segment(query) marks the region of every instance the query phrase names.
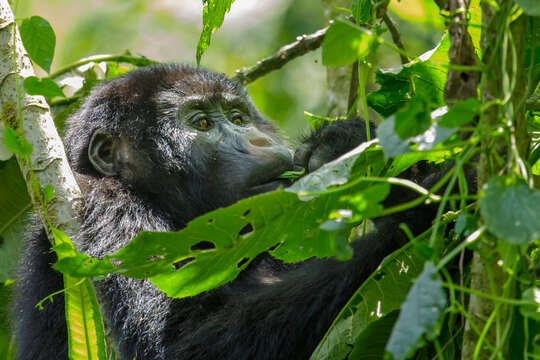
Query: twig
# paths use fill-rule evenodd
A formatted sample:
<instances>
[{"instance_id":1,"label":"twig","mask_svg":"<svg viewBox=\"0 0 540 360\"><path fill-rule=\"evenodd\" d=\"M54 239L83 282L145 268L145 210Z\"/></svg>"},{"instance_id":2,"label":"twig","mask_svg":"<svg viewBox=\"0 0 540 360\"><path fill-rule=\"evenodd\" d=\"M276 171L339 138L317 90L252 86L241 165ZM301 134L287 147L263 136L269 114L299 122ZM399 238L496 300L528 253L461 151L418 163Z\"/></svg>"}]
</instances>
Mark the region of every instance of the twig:
<instances>
[{"instance_id":1,"label":"twig","mask_svg":"<svg viewBox=\"0 0 540 360\"><path fill-rule=\"evenodd\" d=\"M349 95L348 102L348 114L352 114L356 115L357 110L356 109L357 100L359 84L359 62L355 61L352 66L351 78Z\"/></svg>"},{"instance_id":2,"label":"twig","mask_svg":"<svg viewBox=\"0 0 540 360\"><path fill-rule=\"evenodd\" d=\"M236 71L236 74L233 78L245 85L246 84L250 83L272 71L279 69L290 61L320 47L328 28L324 28L312 34L299 36L296 41L281 48L276 54L258 61L256 65L248 68L243 68Z\"/></svg>"},{"instance_id":3,"label":"twig","mask_svg":"<svg viewBox=\"0 0 540 360\"><path fill-rule=\"evenodd\" d=\"M389 31L391 35L392 39L394 43L399 49L403 50L403 53L400 53L400 57L402 65L403 64L409 63L409 59L404 55L405 51L405 49L399 33L393 21L388 17L387 13L386 12L383 16L383 20Z\"/></svg>"},{"instance_id":4,"label":"twig","mask_svg":"<svg viewBox=\"0 0 540 360\"><path fill-rule=\"evenodd\" d=\"M79 67L88 63L94 62L98 63L99 62L109 61L121 63L129 63L137 66L138 67L145 66L153 64L157 62L141 56L135 56L128 54L121 55L102 55L94 56L80 60L63 68L60 69L49 75L50 78L55 78L63 74Z\"/></svg>"}]
</instances>

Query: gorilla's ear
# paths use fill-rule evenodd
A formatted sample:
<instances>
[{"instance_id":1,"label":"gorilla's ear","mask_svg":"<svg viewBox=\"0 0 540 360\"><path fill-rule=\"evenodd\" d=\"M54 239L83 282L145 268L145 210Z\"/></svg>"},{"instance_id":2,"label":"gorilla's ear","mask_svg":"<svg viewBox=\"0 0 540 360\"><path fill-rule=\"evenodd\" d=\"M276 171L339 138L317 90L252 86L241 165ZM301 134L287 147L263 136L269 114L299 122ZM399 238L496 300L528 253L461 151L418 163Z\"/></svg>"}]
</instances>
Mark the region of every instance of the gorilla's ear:
<instances>
[{"instance_id":1,"label":"gorilla's ear","mask_svg":"<svg viewBox=\"0 0 540 360\"><path fill-rule=\"evenodd\" d=\"M90 161L96 170L103 175L108 176L113 176L117 174L114 164L115 155L114 154L116 146L116 139L111 134L98 130L93 134L88 147L88 156Z\"/></svg>"}]
</instances>

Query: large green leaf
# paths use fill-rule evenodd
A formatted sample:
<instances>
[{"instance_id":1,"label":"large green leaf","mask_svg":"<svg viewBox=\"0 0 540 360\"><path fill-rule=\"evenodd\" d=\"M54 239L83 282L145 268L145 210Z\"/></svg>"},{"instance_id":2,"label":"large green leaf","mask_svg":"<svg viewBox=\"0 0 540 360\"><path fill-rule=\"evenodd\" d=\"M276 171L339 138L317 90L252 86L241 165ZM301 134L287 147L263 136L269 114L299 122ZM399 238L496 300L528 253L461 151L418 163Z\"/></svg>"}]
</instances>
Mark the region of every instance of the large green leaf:
<instances>
[{"instance_id":1,"label":"large green leaf","mask_svg":"<svg viewBox=\"0 0 540 360\"><path fill-rule=\"evenodd\" d=\"M326 165L306 177L299 186L288 191L280 190L242 200L231 206L213 211L191 221L186 228L177 233L158 233L142 232L117 253L98 260L76 252L73 246L64 243L54 247L60 258L55 267L67 274L77 277L93 276L116 272L132 277L143 278L150 277L152 282L172 297L191 296L232 280L260 253L268 251L274 256L288 262L300 261L312 257L330 257L343 249L342 244L336 241L337 232L321 230L321 226L330 218L353 211L358 216L374 215L381 207L377 205L388 192L388 184L378 184L376 188L368 186L369 182L361 181L343 188L333 187L330 192L319 192L328 187L320 184L337 184L345 182L356 157L360 157L364 152L357 149L350 157L346 155L339 160ZM199 244L208 250L197 250ZM358 148L365 150L365 145Z\"/></svg>"},{"instance_id":2,"label":"large green leaf","mask_svg":"<svg viewBox=\"0 0 540 360\"><path fill-rule=\"evenodd\" d=\"M87 278L80 279L64 274L63 278L65 290L65 308L66 322L68 334L68 348L70 360L102 360L106 359L105 333L100 310L95 293L92 282ZM73 243L67 236L58 230L53 228L52 230L56 244L64 244L74 249ZM65 254L59 254L60 259Z\"/></svg>"},{"instance_id":3,"label":"large green leaf","mask_svg":"<svg viewBox=\"0 0 540 360\"><path fill-rule=\"evenodd\" d=\"M437 276L437 272L433 264L428 262L424 270L415 282L402 305L400 314L387 344L386 348L393 356L395 360L402 360L406 359L408 354L416 348L422 335L430 332L438 322L446 306L446 295L442 287L442 282Z\"/></svg>"},{"instance_id":4,"label":"large green leaf","mask_svg":"<svg viewBox=\"0 0 540 360\"><path fill-rule=\"evenodd\" d=\"M28 195L25 182L20 172L16 159L14 157L9 160L4 162L0 161L0 283L7 280L15 278L15 272L19 250L27 233L27 225L28 217L27 212L31 207L30 199Z\"/></svg>"},{"instance_id":5,"label":"large green leaf","mask_svg":"<svg viewBox=\"0 0 540 360\"><path fill-rule=\"evenodd\" d=\"M369 326L388 314L399 309L408 293L413 281L422 271L424 259L415 252L411 243L395 252L385 259L378 270L371 275L357 291L342 310L312 355L310 359L345 359L350 352L354 351L352 346L362 346L358 342L368 336L370 331ZM384 350L384 343L381 348Z\"/></svg>"},{"instance_id":6,"label":"large green leaf","mask_svg":"<svg viewBox=\"0 0 540 360\"><path fill-rule=\"evenodd\" d=\"M29 219L28 212L23 212L17 217L1 232L0 233L0 284L8 280L12 280L16 278L19 253L22 246L29 236L28 232L29 226Z\"/></svg>"},{"instance_id":7,"label":"large green leaf","mask_svg":"<svg viewBox=\"0 0 540 360\"><path fill-rule=\"evenodd\" d=\"M77 279L64 274L65 298L66 321L68 333L68 341L69 359L74 360L78 359L85 360L91 359L96 360L106 359L104 330L99 307L92 283L89 279Z\"/></svg>"},{"instance_id":8,"label":"large green leaf","mask_svg":"<svg viewBox=\"0 0 540 360\"><path fill-rule=\"evenodd\" d=\"M55 34L49 22L43 18L38 16L32 16L32 17L24 19L20 28L21 39L28 54L33 61L48 73L50 69L54 55L56 39Z\"/></svg>"},{"instance_id":9,"label":"large green leaf","mask_svg":"<svg viewBox=\"0 0 540 360\"><path fill-rule=\"evenodd\" d=\"M484 191L484 197L480 199L480 206L481 214L490 232L508 243L517 245L530 243L535 240L540 239L540 191L530 189L524 182L516 182L512 179L499 176L495 176L490 179Z\"/></svg>"}]
</instances>

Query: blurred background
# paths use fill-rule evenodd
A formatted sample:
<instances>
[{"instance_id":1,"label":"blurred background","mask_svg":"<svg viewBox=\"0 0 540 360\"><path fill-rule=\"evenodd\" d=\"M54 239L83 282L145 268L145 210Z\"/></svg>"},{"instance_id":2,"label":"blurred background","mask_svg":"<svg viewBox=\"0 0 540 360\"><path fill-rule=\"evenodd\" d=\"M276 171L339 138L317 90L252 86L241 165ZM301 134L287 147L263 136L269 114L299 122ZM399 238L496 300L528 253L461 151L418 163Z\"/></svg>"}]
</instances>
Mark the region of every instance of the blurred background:
<instances>
[{"instance_id":1,"label":"blurred background","mask_svg":"<svg viewBox=\"0 0 540 360\"><path fill-rule=\"evenodd\" d=\"M94 0L90 1L54 0L17 0L15 6L16 17L22 18L38 14L49 21L56 33L57 41L55 58L52 71L82 58L98 54L120 54L127 50L136 55L143 55L151 59L166 62L179 62L195 64L196 45L200 35L202 20L202 0ZM262 58L271 55L283 45L293 42L299 35L311 33L325 26L322 1L306 0L274 0L268 1L236 0L222 27L214 35L209 49L203 56L201 65L215 71L233 75L238 68L253 65ZM259 109L283 129L292 140L308 132L308 126L303 114L304 110L322 116L326 115L327 109L325 90L326 71L320 62L320 49L291 62L282 69L256 81L248 86L248 90ZM443 24L435 23L426 25L425 21L437 21L440 16L427 16L426 11L433 11L433 6L426 6L422 0L407 0L407 4L393 0L391 7L399 16L391 17L397 22L406 44L407 51L412 55L418 55L430 48L441 39ZM399 57L385 48L381 48L372 60L375 68L399 65ZM415 18L424 23L410 23ZM409 21L401 21L400 17Z\"/></svg>"}]
</instances>

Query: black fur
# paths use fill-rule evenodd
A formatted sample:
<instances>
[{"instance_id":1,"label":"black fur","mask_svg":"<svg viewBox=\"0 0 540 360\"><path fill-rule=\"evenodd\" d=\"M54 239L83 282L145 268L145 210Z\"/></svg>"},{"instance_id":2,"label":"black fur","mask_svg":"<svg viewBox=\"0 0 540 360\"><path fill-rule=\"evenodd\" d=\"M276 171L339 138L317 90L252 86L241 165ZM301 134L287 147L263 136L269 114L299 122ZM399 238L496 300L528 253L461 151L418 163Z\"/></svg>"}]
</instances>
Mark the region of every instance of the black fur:
<instances>
[{"instance_id":1,"label":"black fur","mask_svg":"<svg viewBox=\"0 0 540 360\"><path fill-rule=\"evenodd\" d=\"M94 90L79 112L70 119L65 141L69 159L85 195L86 203L81 214L82 228L76 242L78 249L92 256L100 257L124 247L140 230L177 231L196 216L221 206L226 206L251 193L268 189L249 182L255 178L261 185L272 179L260 177L260 173L275 167L275 160L248 150L242 138L232 135L213 145L187 135L184 127L178 123L175 101L193 94L201 94L216 102L222 93L235 94L247 100L251 120L257 128L278 144L280 141L275 128L258 113L241 86L221 75L187 66L169 65L142 69L105 83ZM355 254L353 260L341 263L333 260L312 260L296 266L286 266L265 255L260 256L232 283L195 297L177 300L169 299L146 280L137 280L114 275L95 284L106 325L111 330L115 348L121 359L307 359L339 311L357 288L376 268L382 259L406 241L398 226L403 221L417 234L431 224L432 208L422 208L414 211L378 220L376 231L353 243ZM61 275L49 267L56 260L43 233L28 241L21 267L18 296L16 302L17 336L19 347L17 359L66 359L67 345L63 295L55 296L52 304L46 303L43 312L33 308L40 299L63 288ZM304 142L301 155L296 156L295 164L314 168L350 150L365 140L365 128L362 120L353 119L320 129ZM131 156L123 167L117 166L118 176L102 176L90 163L87 151L91 136L97 130L103 130L126 140ZM291 168L293 163L282 158L278 167Z\"/></svg>"}]
</instances>

